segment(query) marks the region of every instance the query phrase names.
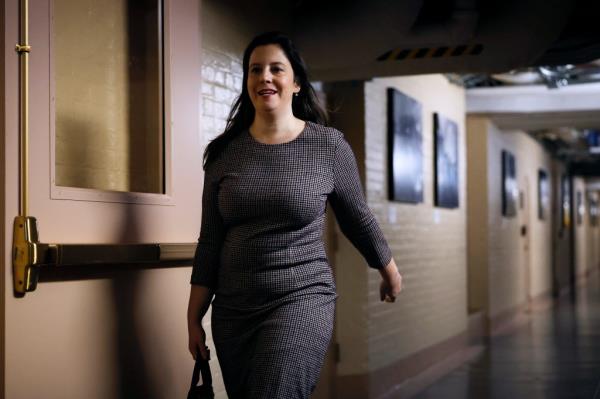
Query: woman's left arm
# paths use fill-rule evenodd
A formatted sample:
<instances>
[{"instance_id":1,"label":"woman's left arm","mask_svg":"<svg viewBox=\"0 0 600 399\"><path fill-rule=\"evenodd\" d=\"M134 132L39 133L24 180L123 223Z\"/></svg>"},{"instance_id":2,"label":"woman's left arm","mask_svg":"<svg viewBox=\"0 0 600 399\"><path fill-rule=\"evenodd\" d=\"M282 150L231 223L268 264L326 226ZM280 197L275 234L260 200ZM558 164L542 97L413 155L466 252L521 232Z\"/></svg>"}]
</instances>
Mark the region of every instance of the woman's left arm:
<instances>
[{"instance_id":1,"label":"woman's left arm","mask_svg":"<svg viewBox=\"0 0 600 399\"><path fill-rule=\"evenodd\" d=\"M401 278L387 242L379 225L367 204L360 180L355 156L349 144L341 133L335 149L333 162L334 188L329 198L340 228L344 234L361 253L370 267L377 269L380 273L383 280L381 284L381 300L394 301L401 289Z\"/></svg>"}]
</instances>

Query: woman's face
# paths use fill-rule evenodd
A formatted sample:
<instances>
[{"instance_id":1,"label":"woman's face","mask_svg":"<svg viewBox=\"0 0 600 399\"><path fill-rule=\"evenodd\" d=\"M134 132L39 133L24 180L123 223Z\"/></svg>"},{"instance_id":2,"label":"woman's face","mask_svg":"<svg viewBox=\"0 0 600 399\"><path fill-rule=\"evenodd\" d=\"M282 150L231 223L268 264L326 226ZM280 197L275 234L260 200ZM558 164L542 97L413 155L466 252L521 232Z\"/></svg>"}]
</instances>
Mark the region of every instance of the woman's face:
<instances>
[{"instance_id":1,"label":"woman's face","mask_svg":"<svg viewBox=\"0 0 600 399\"><path fill-rule=\"evenodd\" d=\"M292 112L292 102L293 94L300 91L300 86L295 82L294 77L293 69L283 50L278 45L272 44L255 47L250 56L247 83L247 89L252 103L257 113L279 113Z\"/></svg>"}]
</instances>

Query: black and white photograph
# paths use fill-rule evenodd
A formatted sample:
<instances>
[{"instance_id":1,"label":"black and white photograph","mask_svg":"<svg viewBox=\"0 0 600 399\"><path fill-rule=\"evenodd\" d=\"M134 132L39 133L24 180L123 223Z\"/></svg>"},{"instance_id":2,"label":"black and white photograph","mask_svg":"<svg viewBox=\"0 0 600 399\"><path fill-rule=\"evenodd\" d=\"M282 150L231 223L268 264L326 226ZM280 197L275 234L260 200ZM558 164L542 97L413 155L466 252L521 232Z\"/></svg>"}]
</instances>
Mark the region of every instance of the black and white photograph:
<instances>
[{"instance_id":1,"label":"black and white photograph","mask_svg":"<svg viewBox=\"0 0 600 399\"><path fill-rule=\"evenodd\" d=\"M576 193L576 221L577 225L581 225L583 223L583 219L585 212L585 205L583 200L583 196L582 192L578 190Z\"/></svg>"},{"instance_id":2,"label":"black and white photograph","mask_svg":"<svg viewBox=\"0 0 600 399\"><path fill-rule=\"evenodd\" d=\"M453 121L443 116L438 113L434 113L434 160L435 164L434 181L434 198L435 206L446 208L457 208L459 205L459 200L458 189L459 185L458 172L458 125Z\"/></svg>"},{"instance_id":3,"label":"black and white photograph","mask_svg":"<svg viewBox=\"0 0 600 399\"><path fill-rule=\"evenodd\" d=\"M503 149L502 154L502 214L507 217L511 217L516 215L518 196L518 187L516 177L516 169L515 158L513 154Z\"/></svg>"},{"instance_id":4,"label":"black and white photograph","mask_svg":"<svg viewBox=\"0 0 600 399\"><path fill-rule=\"evenodd\" d=\"M550 190L548 176L547 171L540 169L538 171L538 220L545 220L547 216L549 211L550 201Z\"/></svg>"},{"instance_id":5,"label":"black and white photograph","mask_svg":"<svg viewBox=\"0 0 600 399\"><path fill-rule=\"evenodd\" d=\"M412 203L419 203L423 201L423 160L422 137L422 106L418 101L393 88L388 88L388 131L389 187L389 199L393 201Z\"/></svg>"},{"instance_id":6,"label":"black and white photograph","mask_svg":"<svg viewBox=\"0 0 600 399\"><path fill-rule=\"evenodd\" d=\"M598 201L596 196L590 194L589 199L589 211L590 225L594 227L598 226L598 212L599 214Z\"/></svg>"}]
</instances>

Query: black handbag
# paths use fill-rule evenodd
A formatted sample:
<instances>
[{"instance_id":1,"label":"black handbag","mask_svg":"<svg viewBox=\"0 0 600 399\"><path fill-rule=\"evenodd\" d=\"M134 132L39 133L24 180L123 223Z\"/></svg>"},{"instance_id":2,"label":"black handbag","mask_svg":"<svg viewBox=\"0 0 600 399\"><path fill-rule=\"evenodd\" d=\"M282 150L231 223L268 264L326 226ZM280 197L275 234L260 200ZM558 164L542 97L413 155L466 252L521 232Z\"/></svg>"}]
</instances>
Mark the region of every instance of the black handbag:
<instances>
[{"instance_id":1,"label":"black handbag","mask_svg":"<svg viewBox=\"0 0 600 399\"><path fill-rule=\"evenodd\" d=\"M187 399L214 399L214 394L212 384L212 377L209 364L210 356L210 352L207 348L208 359L204 360L199 352L197 355L192 377L191 387L188 393ZM202 385L197 386L200 373L202 376Z\"/></svg>"}]
</instances>

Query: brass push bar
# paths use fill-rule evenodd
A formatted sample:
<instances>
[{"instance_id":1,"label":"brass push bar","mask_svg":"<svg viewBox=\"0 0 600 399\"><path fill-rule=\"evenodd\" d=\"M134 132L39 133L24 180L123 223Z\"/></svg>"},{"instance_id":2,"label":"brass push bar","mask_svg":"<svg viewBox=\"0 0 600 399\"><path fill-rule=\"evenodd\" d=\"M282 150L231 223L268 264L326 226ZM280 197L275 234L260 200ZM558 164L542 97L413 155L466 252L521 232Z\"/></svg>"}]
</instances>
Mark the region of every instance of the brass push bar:
<instances>
[{"instance_id":1,"label":"brass push bar","mask_svg":"<svg viewBox=\"0 0 600 399\"><path fill-rule=\"evenodd\" d=\"M36 223L36 218L18 216L15 220L13 236L14 241L13 256L15 292L22 295L36 289L38 279L41 266L46 267L77 266L122 264L137 264L158 265L162 263L175 261L179 263L191 265L195 250L196 244L192 243L127 244L46 244L38 242Z\"/></svg>"},{"instance_id":2,"label":"brass push bar","mask_svg":"<svg viewBox=\"0 0 600 399\"><path fill-rule=\"evenodd\" d=\"M40 244L42 251L45 251L45 259L41 259L45 264L54 266L108 264L121 264L140 263L155 264L168 261L190 261L190 266L195 250L195 244L161 243L159 244Z\"/></svg>"}]
</instances>

